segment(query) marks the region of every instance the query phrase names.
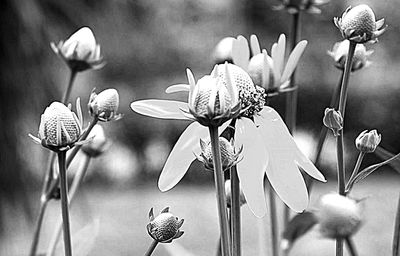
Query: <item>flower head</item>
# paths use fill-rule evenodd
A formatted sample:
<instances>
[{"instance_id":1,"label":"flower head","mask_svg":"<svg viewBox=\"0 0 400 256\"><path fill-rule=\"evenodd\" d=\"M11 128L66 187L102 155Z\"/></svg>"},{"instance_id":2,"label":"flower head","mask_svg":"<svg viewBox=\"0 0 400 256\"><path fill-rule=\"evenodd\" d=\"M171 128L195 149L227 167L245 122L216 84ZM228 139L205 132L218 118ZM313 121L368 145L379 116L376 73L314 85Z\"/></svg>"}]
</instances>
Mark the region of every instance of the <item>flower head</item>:
<instances>
[{"instance_id":1,"label":"flower head","mask_svg":"<svg viewBox=\"0 0 400 256\"><path fill-rule=\"evenodd\" d=\"M374 152L376 148L379 144L381 140L381 135L377 133L377 131L376 130L372 130L368 132L366 129L365 131L361 132L359 136L357 137L355 141L356 147L360 152L366 153L370 153Z\"/></svg>"},{"instance_id":2,"label":"flower head","mask_svg":"<svg viewBox=\"0 0 400 256\"><path fill-rule=\"evenodd\" d=\"M79 141L81 135L82 129L82 115L80 112L80 107L77 107L78 109L79 120L74 112L72 112L70 108L59 102L53 102L50 106L46 108L44 112L41 116L41 119L39 129L38 138L31 135L30 136L35 142L39 143L48 148L54 151L61 151L66 150L70 148ZM79 103L79 98L77 101L77 106Z\"/></svg>"},{"instance_id":3,"label":"flower head","mask_svg":"<svg viewBox=\"0 0 400 256\"><path fill-rule=\"evenodd\" d=\"M339 135L339 131L343 128L343 119L341 113L332 108L326 108L324 114L323 122L326 127L332 130L332 131L335 137Z\"/></svg>"},{"instance_id":4,"label":"flower head","mask_svg":"<svg viewBox=\"0 0 400 256\"><path fill-rule=\"evenodd\" d=\"M69 66L72 70L79 71L83 71L89 69L98 69L104 66L103 58L100 52L100 46L96 42L95 38L91 29L87 27L83 27L69 37L65 42L61 41L56 45L52 41L51 46L54 52L60 56Z\"/></svg>"},{"instance_id":5,"label":"flower head","mask_svg":"<svg viewBox=\"0 0 400 256\"><path fill-rule=\"evenodd\" d=\"M223 137L219 137L220 150L221 152L222 167L224 171L236 164L240 161L240 154L242 151L242 146L237 153L234 147L227 139ZM200 139L200 144L201 152L199 156L196 156L199 161L203 162L206 168L210 170L214 170L213 161L213 157L211 145L211 142Z\"/></svg>"},{"instance_id":6,"label":"flower head","mask_svg":"<svg viewBox=\"0 0 400 256\"><path fill-rule=\"evenodd\" d=\"M106 150L108 143L107 144L107 139L105 135L104 130L102 126L98 124L96 124L92 129L88 136L89 138L93 138L87 143L81 146L81 148L83 152L91 157L96 157L100 155Z\"/></svg>"},{"instance_id":7,"label":"flower head","mask_svg":"<svg viewBox=\"0 0 400 256\"><path fill-rule=\"evenodd\" d=\"M232 48L235 38L231 37L226 37L224 38L218 42L214 49L213 54L213 59L216 64L222 64L226 62L232 63Z\"/></svg>"},{"instance_id":8,"label":"flower head","mask_svg":"<svg viewBox=\"0 0 400 256\"><path fill-rule=\"evenodd\" d=\"M147 226L148 233L152 238L158 242L163 243L169 243L183 235L184 231L179 230L183 224L184 220L182 219L180 220L175 216L169 212L169 207L166 207L156 218L154 216L152 207L149 213L149 218L150 222Z\"/></svg>"},{"instance_id":9,"label":"flower head","mask_svg":"<svg viewBox=\"0 0 400 256\"><path fill-rule=\"evenodd\" d=\"M119 119L123 116L121 114L117 114L119 106L119 95L117 90L113 89L107 89L97 94L93 90L90 97L88 105L89 112L93 117L97 117L101 121L105 122Z\"/></svg>"},{"instance_id":10,"label":"flower head","mask_svg":"<svg viewBox=\"0 0 400 256\"><path fill-rule=\"evenodd\" d=\"M332 51L328 51L328 55L334 59L336 67L341 70L344 70L345 66L345 62L347 57L350 43L348 39L343 40L343 41L335 43L332 49ZM357 44L355 50L352 63L351 71L353 72L358 70L364 67L368 67L371 63L368 58L373 52L373 50L366 50L366 47L362 44Z\"/></svg>"},{"instance_id":11,"label":"flower head","mask_svg":"<svg viewBox=\"0 0 400 256\"><path fill-rule=\"evenodd\" d=\"M281 10L286 9L290 14L294 14L299 12L303 10L309 12L309 13L320 14L321 10L317 7L319 6L327 3L331 0L281 0L281 5L276 6L275 5L274 10Z\"/></svg>"},{"instance_id":12,"label":"flower head","mask_svg":"<svg viewBox=\"0 0 400 256\"><path fill-rule=\"evenodd\" d=\"M231 185L231 180L226 180L225 183L225 191L227 203L227 207L230 208L232 204L232 200ZM246 199L243 192L241 188L240 187L239 202L240 206L244 206L242 205L246 204Z\"/></svg>"},{"instance_id":13,"label":"flower head","mask_svg":"<svg viewBox=\"0 0 400 256\"><path fill-rule=\"evenodd\" d=\"M323 196L320 201L320 205L319 209L316 214L320 227L320 231L325 237L332 238L345 238L352 235L358 230L362 223L362 208L359 203L354 200L350 198L333 193L331 193Z\"/></svg>"},{"instance_id":14,"label":"flower head","mask_svg":"<svg viewBox=\"0 0 400 256\"><path fill-rule=\"evenodd\" d=\"M341 33L344 38L357 43L376 42L379 36L385 32L387 26L384 27L384 19L376 21L374 12L368 5L362 4L353 8L349 7L346 10L343 14L341 18L335 17L334 22L341 32Z\"/></svg>"}]
</instances>

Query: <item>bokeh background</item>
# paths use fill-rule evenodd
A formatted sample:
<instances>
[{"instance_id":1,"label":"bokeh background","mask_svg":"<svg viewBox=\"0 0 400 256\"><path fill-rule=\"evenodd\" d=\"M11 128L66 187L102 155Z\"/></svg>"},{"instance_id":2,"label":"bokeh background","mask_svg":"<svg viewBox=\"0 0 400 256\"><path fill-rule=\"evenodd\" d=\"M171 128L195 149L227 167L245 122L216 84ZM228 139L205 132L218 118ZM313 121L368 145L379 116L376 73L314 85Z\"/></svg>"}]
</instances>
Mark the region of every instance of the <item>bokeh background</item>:
<instances>
[{"instance_id":1,"label":"bokeh background","mask_svg":"<svg viewBox=\"0 0 400 256\"><path fill-rule=\"evenodd\" d=\"M120 112L125 115L124 119L103 125L112 142L108 152L92 163L85 184L72 211L73 230L78 230L95 218L100 218L100 233L92 255L142 255L150 241L145 230L147 212L153 205L157 212L169 204L177 215L188 219L184 226L187 233L180 242L195 255L214 255L218 232L211 173L203 171L199 163L195 163L177 188L164 194L157 191L156 182L160 171L174 143L187 124L181 121L156 120L133 113L128 106L134 100L149 98L171 98L184 100L185 95L168 95L163 92L168 85L186 82L185 68L190 67L197 78L209 73L214 64L212 56L213 48L222 37L257 34L263 48L269 50L281 33L290 34L291 15L283 11L273 11L272 7L279 4L279 0L98 0L94 1L4 0L0 4L0 119L0 255L26 255L30 243L48 151L33 143L26 134L37 132L41 113L52 101L59 100L66 86L69 74L68 67L52 52L49 42L63 40L82 26L89 26L94 32L107 64L102 70L79 73L71 98L81 97L85 106L93 87L98 91L112 87L118 90L121 98ZM302 14L302 38L308 40L309 44L298 68L297 78L299 89L297 138L303 150L311 156L321 127L323 112L338 81L340 73L333 65L333 60L325 53L342 37L332 22L333 17L341 15L348 5L367 3L374 9L378 19L384 17L389 27L378 43L366 47L375 51L371 58L373 65L352 75L346 119L346 158L349 167L353 166L357 153L353 141L362 130L377 129L382 135L382 146L392 152L399 152L400 111L399 68L400 63L399 42L400 2L394 0L378 1L334 1L321 7L322 15ZM354 191L357 196L372 196L366 205L368 221L356 239L365 255L389 255L394 214L400 182L398 173L390 168L383 168ZM311 197L313 206L321 193L335 189L335 149L332 137L324 148L319 168L328 176L328 185L317 185ZM311 251L316 251L318 255L332 255L334 244L319 237L315 231L315 235L298 242L297 255L310 255ZM256 255L254 244L259 243L253 227L259 224L245 208L244 213L244 231L245 255ZM58 203L54 202L48 214L39 249L45 250L55 220L58 215ZM272 104L280 113L284 114L284 96L273 99ZM365 165L380 161L373 155L366 157ZM157 255L163 255L166 249L160 249Z\"/></svg>"}]
</instances>

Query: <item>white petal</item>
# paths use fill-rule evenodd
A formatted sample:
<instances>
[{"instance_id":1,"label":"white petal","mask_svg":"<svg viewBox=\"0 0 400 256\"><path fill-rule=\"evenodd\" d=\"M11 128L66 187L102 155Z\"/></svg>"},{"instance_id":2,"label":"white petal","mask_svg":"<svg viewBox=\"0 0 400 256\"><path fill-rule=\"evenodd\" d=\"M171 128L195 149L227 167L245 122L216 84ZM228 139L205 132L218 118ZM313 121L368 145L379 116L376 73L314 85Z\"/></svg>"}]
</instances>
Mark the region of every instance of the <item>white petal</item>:
<instances>
[{"instance_id":1,"label":"white petal","mask_svg":"<svg viewBox=\"0 0 400 256\"><path fill-rule=\"evenodd\" d=\"M247 70L250 57L250 54L249 47L247 39L240 35L237 38L233 43L232 48L232 56L234 64L240 67L245 70Z\"/></svg>"},{"instance_id":2,"label":"white petal","mask_svg":"<svg viewBox=\"0 0 400 256\"><path fill-rule=\"evenodd\" d=\"M281 82L282 83L288 80L292 74L295 69L297 65L299 60L303 53L307 44L307 41L303 40L304 41L299 42L291 53L290 55L284 71L282 75Z\"/></svg>"},{"instance_id":3,"label":"white petal","mask_svg":"<svg viewBox=\"0 0 400 256\"><path fill-rule=\"evenodd\" d=\"M295 161L297 165L301 166L304 171L311 176L316 179L323 182L326 182L326 180L322 173L318 170L308 157L304 155L304 154L298 147L296 153L295 157Z\"/></svg>"},{"instance_id":4,"label":"white petal","mask_svg":"<svg viewBox=\"0 0 400 256\"><path fill-rule=\"evenodd\" d=\"M172 85L168 87L165 91L167 93L185 92L188 92L190 87L189 86L188 84L174 84L176 85Z\"/></svg>"},{"instance_id":5,"label":"white petal","mask_svg":"<svg viewBox=\"0 0 400 256\"><path fill-rule=\"evenodd\" d=\"M188 120L188 118L183 114L182 110L188 111L188 107L187 103L178 101L162 100L158 100L155 99L151 100L144 100L136 101L131 103L131 109L136 112L140 114L152 117L164 119L171 119Z\"/></svg>"},{"instance_id":6,"label":"white petal","mask_svg":"<svg viewBox=\"0 0 400 256\"><path fill-rule=\"evenodd\" d=\"M278 66L279 70L279 73L282 74L284 63L285 52L286 44L286 36L283 34L282 33L279 37L278 41L276 61L274 58L274 63Z\"/></svg>"},{"instance_id":7,"label":"white petal","mask_svg":"<svg viewBox=\"0 0 400 256\"><path fill-rule=\"evenodd\" d=\"M253 35L250 36L250 47L252 52L252 56L256 55L260 53L261 53L260 45L258 40L257 36L253 34Z\"/></svg>"},{"instance_id":8,"label":"white petal","mask_svg":"<svg viewBox=\"0 0 400 256\"><path fill-rule=\"evenodd\" d=\"M264 216L266 212L266 208L264 188L264 181L265 171L268 161L268 153L265 148L261 138L255 125L249 118L241 118L237 120L235 132L235 144L239 146L243 145L243 158L237 165L239 180L248 204L255 216L260 217Z\"/></svg>"}]
</instances>

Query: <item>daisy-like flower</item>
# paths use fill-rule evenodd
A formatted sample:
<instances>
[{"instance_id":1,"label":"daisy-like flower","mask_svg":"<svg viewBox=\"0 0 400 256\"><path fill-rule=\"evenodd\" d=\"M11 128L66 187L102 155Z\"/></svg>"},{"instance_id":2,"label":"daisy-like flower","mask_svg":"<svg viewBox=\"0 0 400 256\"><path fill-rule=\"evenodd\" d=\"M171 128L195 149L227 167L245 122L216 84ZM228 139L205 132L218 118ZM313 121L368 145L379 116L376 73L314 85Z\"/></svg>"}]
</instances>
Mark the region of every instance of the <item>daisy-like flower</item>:
<instances>
[{"instance_id":1,"label":"daisy-like flower","mask_svg":"<svg viewBox=\"0 0 400 256\"><path fill-rule=\"evenodd\" d=\"M105 64L101 55L100 50L100 45L97 44L95 38L91 29L87 27L83 27L70 36L66 41L60 41L57 45L52 42L51 46L54 52L62 58L68 65L72 70L78 71L83 71L89 69L98 69L102 68Z\"/></svg>"},{"instance_id":2,"label":"daisy-like flower","mask_svg":"<svg viewBox=\"0 0 400 256\"><path fill-rule=\"evenodd\" d=\"M379 36L385 32L387 26L384 26L384 18L376 21L374 12L368 5L362 4L353 8L349 6L343 14L341 18L335 17L334 22L337 27L341 32L343 38L356 42L356 43L377 42Z\"/></svg>"},{"instance_id":3,"label":"daisy-like flower","mask_svg":"<svg viewBox=\"0 0 400 256\"><path fill-rule=\"evenodd\" d=\"M328 55L334 59L336 67L341 70L344 70L345 66L345 62L347 58L350 42L346 38L345 40L335 43L331 51L328 51ZM361 44L357 44L355 50L351 70L353 72L358 70L364 67L368 67L371 63L368 59L370 55L375 51L366 49L365 45Z\"/></svg>"},{"instance_id":4,"label":"daisy-like flower","mask_svg":"<svg viewBox=\"0 0 400 256\"><path fill-rule=\"evenodd\" d=\"M264 181L265 173L279 196L292 209L299 212L304 210L308 204L308 193L302 176L297 166L298 165L314 178L325 181L323 176L306 156L299 150L282 119L274 109L264 106L265 100L263 93L257 90L248 74L241 68L232 64L226 64L230 67L228 76L225 68L216 68L223 82L229 84L229 79L238 89L242 112L236 121L235 136L235 143L243 146L243 158L237 165L239 180L248 204L250 208L256 216L261 217L266 213L266 209L264 189ZM195 121L187 127L178 140L171 152L166 162L159 178L158 185L161 191L166 191L171 189L182 179L195 157L194 153L199 156L201 149L198 142L200 138L204 140L208 135L208 131ZM177 101L157 100L143 100L131 103L131 108L138 113L154 117L166 119L176 119L185 120L188 109L187 103ZM186 84L171 85L165 92L189 91L195 82L192 73L188 70L188 78L190 86ZM219 131L222 132L227 126L226 122Z\"/></svg>"},{"instance_id":5,"label":"daisy-like flower","mask_svg":"<svg viewBox=\"0 0 400 256\"><path fill-rule=\"evenodd\" d=\"M305 11L309 13L318 14L322 13L321 12L321 11L318 7L322 5L326 4L331 1L329 0L281 0L281 4L272 8L275 10L282 10L286 9L290 14L294 14L304 10Z\"/></svg>"},{"instance_id":6,"label":"daisy-like flower","mask_svg":"<svg viewBox=\"0 0 400 256\"><path fill-rule=\"evenodd\" d=\"M260 86L266 89L268 93L274 93L284 91L286 87L290 84L290 78L294 71L304 51L307 44L305 40L299 42L290 54L285 65L286 40L286 36L281 33L277 43L274 43L271 49L271 55L270 57L265 49L261 50L257 37L253 34L250 38L250 45L252 56L250 59L249 42L242 36L238 36L233 46L233 62L248 72L255 85Z\"/></svg>"}]
</instances>

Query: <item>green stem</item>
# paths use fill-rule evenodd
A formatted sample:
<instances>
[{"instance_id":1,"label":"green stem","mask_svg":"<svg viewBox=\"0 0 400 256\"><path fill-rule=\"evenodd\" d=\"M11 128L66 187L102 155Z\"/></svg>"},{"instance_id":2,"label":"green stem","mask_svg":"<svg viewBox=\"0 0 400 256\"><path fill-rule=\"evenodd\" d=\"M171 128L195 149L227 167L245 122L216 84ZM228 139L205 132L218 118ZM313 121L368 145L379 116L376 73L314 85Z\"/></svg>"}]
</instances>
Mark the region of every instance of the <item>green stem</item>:
<instances>
[{"instance_id":1,"label":"green stem","mask_svg":"<svg viewBox=\"0 0 400 256\"><path fill-rule=\"evenodd\" d=\"M73 83L75 79L77 72L76 70L72 69L71 69L69 82L66 91L64 93L62 100L63 105L64 104L67 104L68 101L70 96L71 90L72 92Z\"/></svg>"},{"instance_id":2,"label":"green stem","mask_svg":"<svg viewBox=\"0 0 400 256\"><path fill-rule=\"evenodd\" d=\"M241 256L241 220L240 197L240 185L236 165L231 168L231 191L232 197L231 212L232 244L232 256Z\"/></svg>"},{"instance_id":3,"label":"green stem","mask_svg":"<svg viewBox=\"0 0 400 256\"><path fill-rule=\"evenodd\" d=\"M365 153L364 152L360 152L358 156L357 161L354 168L350 178L347 183L346 186L346 194L350 192L351 188L349 186L352 182L358 173L359 170L362 162L365 155Z\"/></svg>"},{"instance_id":4,"label":"green stem","mask_svg":"<svg viewBox=\"0 0 400 256\"><path fill-rule=\"evenodd\" d=\"M396 217L395 222L393 240L392 251L392 255L395 256L400 256L400 193L399 195Z\"/></svg>"},{"instance_id":5,"label":"green stem","mask_svg":"<svg viewBox=\"0 0 400 256\"><path fill-rule=\"evenodd\" d=\"M350 238L352 237L349 237L345 238L345 241L350 255L352 256L356 256L358 255L356 249L356 248L352 239Z\"/></svg>"},{"instance_id":6,"label":"green stem","mask_svg":"<svg viewBox=\"0 0 400 256\"><path fill-rule=\"evenodd\" d=\"M80 186L86 174L91 158L90 156L86 155L85 155L83 160L82 161L80 166L75 175L68 194L68 205L70 205L74 198L78 189ZM56 247L61 235L62 225L62 221L61 218L55 226L54 232L49 244L49 245L46 256L50 256L54 255Z\"/></svg>"},{"instance_id":7,"label":"green stem","mask_svg":"<svg viewBox=\"0 0 400 256\"><path fill-rule=\"evenodd\" d=\"M269 193L268 193L270 204L270 226L271 232L272 254L274 256L279 256L278 237L279 237L278 228L277 213L275 196L274 191L270 183L269 186Z\"/></svg>"},{"instance_id":8,"label":"green stem","mask_svg":"<svg viewBox=\"0 0 400 256\"><path fill-rule=\"evenodd\" d=\"M224 186L224 181L219 142L218 127L214 127L210 126L209 129L212 149L214 170L214 177L217 194L217 201L218 207L219 219L221 238L221 246L222 256L230 256L230 248L229 244L230 240L228 227L228 223L226 207L226 198Z\"/></svg>"},{"instance_id":9,"label":"green stem","mask_svg":"<svg viewBox=\"0 0 400 256\"><path fill-rule=\"evenodd\" d=\"M71 238L70 233L69 211L68 208L68 188L66 173L66 151L63 151L58 153L59 169L60 176L61 198L61 205L63 224L63 233L65 253L65 256L72 256Z\"/></svg>"},{"instance_id":10,"label":"green stem","mask_svg":"<svg viewBox=\"0 0 400 256\"><path fill-rule=\"evenodd\" d=\"M40 206L39 213L35 226L34 234L31 246L29 255L31 256L35 256L36 255L37 247L39 240L41 227L43 222L45 211L47 206L48 200L41 200Z\"/></svg>"},{"instance_id":11,"label":"green stem","mask_svg":"<svg viewBox=\"0 0 400 256\"><path fill-rule=\"evenodd\" d=\"M155 240L153 240L150 246L144 256L149 256L153 253L155 249L158 244L159 243Z\"/></svg>"}]
</instances>

